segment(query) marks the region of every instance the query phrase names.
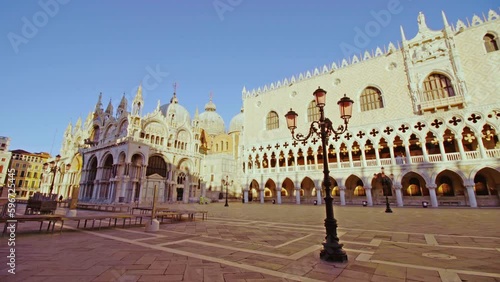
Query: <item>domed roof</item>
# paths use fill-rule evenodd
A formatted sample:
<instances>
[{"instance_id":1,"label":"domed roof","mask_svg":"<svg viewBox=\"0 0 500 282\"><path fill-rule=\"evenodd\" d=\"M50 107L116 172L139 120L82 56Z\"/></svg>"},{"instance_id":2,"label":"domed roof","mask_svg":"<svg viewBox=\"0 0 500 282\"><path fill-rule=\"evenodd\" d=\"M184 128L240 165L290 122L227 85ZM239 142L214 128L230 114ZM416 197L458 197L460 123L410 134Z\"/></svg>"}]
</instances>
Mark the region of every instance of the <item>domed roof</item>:
<instances>
[{"instance_id":1,"label":"domed roof","mask_svg":"<svg viewBox=\"0 0 500 282\"><path fill-rule=\"evenodd\" d=\"M171 100L170 99L170 104L165 104L160 107L160 110L162 114L166 117L169 122L173 120L176 126L180 126L186 124L191 124L191 120L189 112L184 107L179 104L178 105L178 100L175 93L174 94Z\"/></svg>"},{"instance_id":2,"label":"domed roof","mask_svg":"<svg viewBox=\"0 0 500 282\"><path fill-rule=\"evenodd\" d=\"M209 135L217 135L225 133L225 125L224 121L220 115L216 111L216 107L211 99L205 106L205 112L201 113L199 116L200 123L200 127L204 129Z\"/></svg>"},{"instance_id":3,"label":"domed roof","mask_svg":"<svg viewBox=\"0 0 500 282\"><path fill-rule=\"evenodd\" d=\"M235 132L239 132L243 131L243 125L244 119L243 108L242 106L240 113L233 117L230 123L229 130L228 134Z\"/></svg>"}]
</instances>

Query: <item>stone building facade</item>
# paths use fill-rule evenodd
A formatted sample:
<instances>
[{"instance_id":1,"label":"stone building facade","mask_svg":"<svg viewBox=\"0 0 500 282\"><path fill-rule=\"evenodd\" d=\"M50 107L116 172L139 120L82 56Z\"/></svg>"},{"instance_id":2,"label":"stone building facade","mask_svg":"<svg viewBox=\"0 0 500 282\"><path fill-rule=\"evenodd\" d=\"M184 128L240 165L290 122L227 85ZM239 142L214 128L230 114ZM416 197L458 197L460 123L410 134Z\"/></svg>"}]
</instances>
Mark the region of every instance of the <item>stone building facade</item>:
<instances>
[{"instance_id":1,"label":"stone building facade","mask_svg":"<svg viewBox=\"0 0 500 282\"><path fill-rule=\"evenodd\" d=\"M48 189L51 183L52 175L47 174L44 170L44 165L51 156L47 153L43 152L39 153L33 153L22 150L13 150L11 159L9 169L14 169L15 171L14 181L17 197L26 198L41 190Z\"/></svg>"},{"instance_id":2,"label":"stone building facade","mask_svg":"<svg viewBox=\"0 0 500 282\"><path fill-rule=\"evenodd\" d=\"M10 138L5 136L0 136L0 187L2 187L3 188L6 182L7 178L9 165L11 158L12 154L9 150L10 140Z\"/></svg>"},{"instance_id":3,"label":"stone building facade","mask_svg":"<svg viewBox=\"0 0 500 282\"><path fill-rule=\"evenodd\" d=\"M500 21L497 11L490 10L485 17L474 16L470 24L460 20L453 26L442 13L443 28L435 31L427 27L424 14L417 15L418 33L412 37L401 28L401 44L393 44L326 66L302 73L254 90L242 89L243 108L230 122L228 132L211 98L200 115L197 110L193 116L180 104L175 90L169 104L159 104L152 113L143 114L144 103L140 86L129 110L127 99L122 98L115 112L111 103L103 110L101 96L84 124L80 119L75 126L69 125L64 136L61 162L70 165L57 183L64 197L78 196L80 201L151 203L155 191L160 202L194 202L202 195L214 198L227 188L232 197L243 196L243 201L306 204L321 203L324 195L322 143L318 138L303 142L295 142L286 126L284 115L292 108L298 113L298 132L307 133L312 122L318 119L318 110L311 94L319 86L328 92L325 113L337 126L340 121L337 101L346 93L354 102L353 115L348 124L348 131L340 136L329 137L326 157L333 185L332 194L337 205L376 205L385 203L385 196L399 206L418 205L427 201L431 206L452 205L476 207L500 205L500 134L500 67ZM391 178L393 187L384 193L380 179L383 166L385 175ZM221 180L227 178L231 183L226 187Z\"/></svg>"},{"instance_id":4,"label":"stone building facade","mask_svg":"<svg viewBox=\"0 0 500 282\"><path fill-rule=\"evenodd\" d=\"M311 122L318 119L318 111L312 93L320 86L328 92L325 113L335 124L341 123L337 102L345 93L354 101L353 114L348 125L348 131L341 136L329 138L327 152L334 201L342 205L359 204L375 205L385 203L385 197L379 177L383 166L385 175L392 177L392 189L386 193L389 199L399 206L420 204L424 201L435 207L442 205L477 206L498 206L500 190L500 145L499 140L500 98L500 21L497 11L490 10L484 18L475 15L469 25L459 20L455 26L449 24L444 13L442 30L432 30L427 27L424 14L418 14L418 33L413 36L406 34L401 26L401 45L397 48L392 42L385 48L344 59L342 63L315 69L251 91L243 89L244 117L244 137L241 143L245 175L244 196L262 202L273 199L278 202L309 203L322 202L323 161L321 140L317 138L304 142L293 141L284 116L291 108L298 113L297 131L307 134Z\"/></svg>"},{"instance_id":5,"label":"stone building facade","mask_svg":"<svg viewBox=\"0 0 500 282\"><path fill-rule=\"evenodd\" d=\"M231 168L235 168L235 161L227 156L233 156L233 137L226 133L224 122L216 110L215 104L210 100L205 107L205 112L200 114L196 112L193 118L180 103L175 90L169 104L161 105L159 100L155 111L143 115L144 102L140 85L129 110L127 98L123 97L115 112L111 101L103 110L101 93L95 107L83 126L80 119L75 126L69 125L65 133L61 154L61 163L71 164L65 174L60 174L58 183L65 198L78 195L79 201L86 201L107 203L126 202L152 203L154 195L159 202L195 202L202 196L216 197L222 189L221 180L223 174L232 174ZM215 155L225 159L223 166L217 165L217 161L213 161ZM231 185L231 195L241 193L241 189L235 190L236 185Z\"/></svg>"}]
</instances>

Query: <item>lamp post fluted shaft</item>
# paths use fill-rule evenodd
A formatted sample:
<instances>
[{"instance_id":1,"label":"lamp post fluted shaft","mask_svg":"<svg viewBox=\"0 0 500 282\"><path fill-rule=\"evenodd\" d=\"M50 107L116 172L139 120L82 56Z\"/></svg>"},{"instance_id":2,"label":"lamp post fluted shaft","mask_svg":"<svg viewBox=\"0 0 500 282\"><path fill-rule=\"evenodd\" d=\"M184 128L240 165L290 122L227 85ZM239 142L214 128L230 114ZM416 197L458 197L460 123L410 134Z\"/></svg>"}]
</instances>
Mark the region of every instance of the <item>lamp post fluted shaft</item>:
<instances>
[{"instance_id":1,"label":"lamp post fluted shaft","mask_svg":"<svg viewBox=\"0 0 500 282\"><path fill-rule=\"evenodd\" d=\"M385 195L386 201L386 208L385 212L388 213L392 213L392 209L390 208L390 204L388 198L389 192L391 191L392 187L392 180L388 177L382 172L381 175L382 188Z\"/></svg>"},{"instance_id":2,"label":"lamp post fluted shaft","mask_svg":"<svg viewBox=\"0 0 500 282\"><path fill-rule=\"evenodd\" d=\"M322 146L323 164L323 168L324 178L323 183L325 187L325 203L326 215L325 224L326 234L325 241L323 244L323 249L320 254L321 260L340 262L348 261L347 255L342 248L343 244L339 244L339 239L337 233L337 222L334 217L333 204L333 199L331 196L330 188L331 184L330 179L328 165L327 146L328 144L326 126L323 107L320 107L320 125Z\"/></svg>"},{"instance_id":3,"label":"lamp post fluted shaft","mask_svg":"<svg viewBox=\"0 0 500 282\"><path fill-rule=\"evenodd\" d=\"M226 188L225 203L224 207L225 206L226 207L230 206L228 204L228 183L225 184Z\"/></svg>"},{"instance_id":4,"label":"lamp post fluted shaft","mask_svg":"<svg viewBox=\"0 0 500 282\"><path fill-rule=\"evenodd\" d=\"M298 114L291 109L285 116L287 120L287 125L291 133L294 140L302 142L306 142L311 136L315 135L320 137L322 144L323 170L324 177L323 182L325 189L325 201L326 217L324 225L326 230L326 235L320 255L321 260L335 262L346 262L348 259L346 252L342 249L343 245L339 243L339 239L337 233L337 222L334 216L333 203L333 199L331 195L331 185L328 166L328 157L327 153L328 141L329 136L333 135L337 138L347 130L349 120L352 115L352 107L353 101L345 95L337 103L340 108L340 116L344 122L335 129L330 119L325 118L324 108L326 103L326 91L319 87L313 94L316 101L316 105L319 109L319 119L311 122L308 134L294 133L297 126L297 118ZM315 143L316 137L313 137Z\"/></svg>"},{"instance_id":5,"label":"lamp post fluted shaft","mask_svg":"<svg viewBox=\"0 0 500 282\"><path fill-rule=\"evenodd\" d=\"M223 177L222 181L222 185L224 185L226 187L225 204L224 206L227 207L229 206L228 201L228 187L231 183L232 186L233 180L229 181L229 177L227 175L225 180Z\"/></svg>"}]
</instances>

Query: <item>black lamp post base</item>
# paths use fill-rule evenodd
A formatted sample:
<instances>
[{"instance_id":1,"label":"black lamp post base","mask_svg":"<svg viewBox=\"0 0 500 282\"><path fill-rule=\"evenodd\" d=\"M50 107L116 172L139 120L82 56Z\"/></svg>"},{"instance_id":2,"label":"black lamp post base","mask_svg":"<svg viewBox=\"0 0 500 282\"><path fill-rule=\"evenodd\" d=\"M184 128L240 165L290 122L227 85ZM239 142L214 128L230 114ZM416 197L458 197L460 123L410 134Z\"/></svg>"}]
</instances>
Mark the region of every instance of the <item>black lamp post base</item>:
<instances>
[{"instance_id":1,"label":"black lamp post base","mask_svg":"<svg viewBox=\"0 0 500 282\"><path fill-rule=\"evenodd\" d=\"M348 261L348 258L346 253L342 248L343 244L333 243L323 243L323 250L321 250L320 255L321 260L331 262L338 262L343 263Z\"/></svg>"},{"instance_id":2,"label":"black lamp post base","mask_svg":"<svg viewBox=\"0 0 500 282\"><path fill-rule=\"evenodd\" d=\"M227 202L226 202L224 206L227 207L229 206Z\"/></svg>"},{"instance_id":3,"label":"black lamp post base","mask_svg":"<svg viewBox=\"0 0 500 282\"><path fill-rule=\"evenodd\" d=\"M392 213L393 211L391 210L389 202L387 197L386 199L386 208L385 213Z\"/></svg>"}]
</instances>

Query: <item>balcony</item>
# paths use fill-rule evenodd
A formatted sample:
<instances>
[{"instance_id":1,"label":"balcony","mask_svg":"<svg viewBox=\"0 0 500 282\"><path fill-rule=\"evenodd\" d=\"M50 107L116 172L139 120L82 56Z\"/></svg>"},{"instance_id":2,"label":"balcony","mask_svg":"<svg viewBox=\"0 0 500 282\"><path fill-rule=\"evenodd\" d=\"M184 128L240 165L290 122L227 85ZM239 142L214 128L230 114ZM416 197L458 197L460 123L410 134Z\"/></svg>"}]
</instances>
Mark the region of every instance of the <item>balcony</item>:
<instances>
[{"instance_id":1,"label":"balcony","mask_svg":"<svg viewBox=\"0 0 500 282\"><path fill-rule=\"evenodd\" d=\"M413 156L410 157L410 163L405 163L405 165L432 163L455 162L473 160L479 160L483 159L479 151L469 151L464 153L465 157L463 160L459 152L448 153L444 154L445 159L443 162L443 156L440 154L436 154L428 155L428 161L426 162L423 155ZM261 174L302 171L313 171L322 170L322 164L318 164L318 168L313 164L308 164L306 165L301 165L285 167L263 168L259 169L257 168L248 170L249 173L254 174ZM381 164L377 164L377 160L366 160L365 166L362 161L351 161L353 162L346 161L340 162L340 168L343 169L367 167L375 167L384 166L388 167L394 165L402 165L396 163L395 159L393 163L392 158L384 158L379 160ZM491 159L500 158L500 149L490 149L486 151L487 159ZM329 164L329 170L334 170L339 168L338 164L334 162Z\"/></svg>"},{"instance_id":2,"label":"balcony","mask_svg":"<svg viewBox=\"0 0 500 282\"><path fill-rule=\"evenodd\" d=\"M465 100L463 96L451 96L453 97L441 98L443 99L438 99L427 101L422 101L419 106L420 110L423 112L434 112L438 110L436 109L445 109L455 107L461 107L464 103L465 105Z\"/></svg>"}]
</instances>

